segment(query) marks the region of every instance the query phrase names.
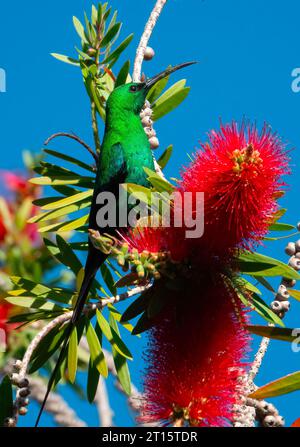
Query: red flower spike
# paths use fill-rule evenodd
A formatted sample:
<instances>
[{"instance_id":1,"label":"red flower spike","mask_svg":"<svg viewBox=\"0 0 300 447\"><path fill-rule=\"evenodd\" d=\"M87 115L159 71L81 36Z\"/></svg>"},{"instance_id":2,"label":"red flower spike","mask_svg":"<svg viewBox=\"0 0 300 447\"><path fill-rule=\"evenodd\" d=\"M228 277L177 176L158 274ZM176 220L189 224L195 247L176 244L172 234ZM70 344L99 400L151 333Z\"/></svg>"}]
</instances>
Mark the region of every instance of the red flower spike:
<instances>
[{"instance_id":1,"label":"red flower spike","mask_svg":"<svg viewBox=\"0 0 300 447\"><path fill-rule=\"evenodd\" d=\"M4 241L5 237L7 232L2 220L1 219L0 217L0 243Z\"/></svg>"},{"instance_id":2,"label":"red flower spike","mask_svg":"<svg viewBox=\"0 0 300 447\"><path fill-rule=\"evenodd\" d=\"M11 331L15 326L13 325L8 324L7 321L9 317L10 310L11 310L13 306L7 303L5 303L2 301L0 301L0 331L2 330L4 331L6 336L8 336ZM0 338L0 345L2 340Z\"/></svg>"},{"instance_id":3,"label":"red flower spike","mask_svg":"<svg viewBox=\"0 0 300 447\"><path fill-rule=\"evenodd\" d=\"M176 313L168 311L166 318L151 331L149 349L147 356L148 364L145 374L144 392L145 396L141 420L148 423L172 424L179 419L192 426L227 426L233 419L233 405L240 403L240 385L239 378L245 371L245 365L242 360L248 348L249 335L244 329L241 322L234 313L230 295L227 288L220 282L195 297L196 289L191 287L185 291L185 296L194 295L189 304L183 303ZM244 313L240 308L242 318Z\"/></svg>"},{"instance_id":4,"label":"red flower spike","mask_svg":"<svg viewBox=\"0 0 300 447\"><path fill-rule=\"evenodd\" d=\"M170 252L172 259L179 262L185 259L188 255L187 247L185 243L185 235L184 237L185 228L178 228L172 227L168 228L162 227L137 227L130 230L126 235L122 235L122 238L128 243L130 247L136 249L140 254L145 250L152 253L165 252Z\"/></svg>"},{"instance_id":5,"label":"red flower spike","mask_svg":"<svg viewBox=\"0 0 300 447\"><path fill-rule=\"evenodd\" d=\"M184 169L180 185L183 191L194 191L205 192L205 226L204 237L200 240L207 250L224 256L228 251L238 248L251 249L265 236L278 208L276 200L280 194L282 186L281 175L289 173L288 160L281 141L266 126L260 134L256 128L243 125L239 128L235 122L221 127L220 132L212 131L209 137L209 142L202 146L202 150L198 151L191 165Z\"/></svg>"}]
</instances>

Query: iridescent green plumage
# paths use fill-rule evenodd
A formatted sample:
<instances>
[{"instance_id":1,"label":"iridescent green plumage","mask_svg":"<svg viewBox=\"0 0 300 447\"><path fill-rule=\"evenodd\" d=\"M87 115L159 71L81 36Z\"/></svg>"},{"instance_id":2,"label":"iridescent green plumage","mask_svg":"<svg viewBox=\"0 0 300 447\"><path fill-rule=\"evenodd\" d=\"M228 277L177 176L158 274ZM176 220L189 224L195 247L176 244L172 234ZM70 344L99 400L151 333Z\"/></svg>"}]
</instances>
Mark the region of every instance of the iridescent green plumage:
<instances>
[{"instance_id":1,"label":"iridescent green plumage","mask_svg":"<svg viewBox=\"0 0 300 447\"><path fill-rule=\"evenodd\" d=\"M99 159L89 219L89 229L103 231L111 234L115 234L116 228L99 228L96 217L99 206L97 202L97 196L102 192L112 192L118 200L119 185L123 183L133 183L143 186L149 186L144 167L154 170L154 162L149 142L142 125L140 118L140 113L145 102L147 94L152 86L157 82L177 70L192 63L185 63L168 69L145 82L125 84L115 89L108 98L106 106L106 120L105 131ZM66 331L62 348L55 367L49 380L46 394L36 422L37 427L49 394L54 383L64 358L72 330L80 318L96 273L107 257L93 246L89 240L88 256L86 261L84 277L73 313L72 319Z\"/></svg>"}]
</instances>

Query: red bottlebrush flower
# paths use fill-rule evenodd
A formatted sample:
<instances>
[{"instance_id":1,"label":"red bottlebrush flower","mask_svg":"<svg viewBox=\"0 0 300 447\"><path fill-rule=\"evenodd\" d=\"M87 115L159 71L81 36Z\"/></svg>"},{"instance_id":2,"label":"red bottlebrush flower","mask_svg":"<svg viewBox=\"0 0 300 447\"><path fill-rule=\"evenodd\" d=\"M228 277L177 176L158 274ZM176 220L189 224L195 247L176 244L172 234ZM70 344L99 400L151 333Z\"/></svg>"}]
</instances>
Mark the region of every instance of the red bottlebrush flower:
<instances>
[{"instance_id":1,"label":"red bottlebrush flower","mask_svg":"<svg viewBox=\"0 0 300 447\"><path fill-rule=\"evenodd\" d=\"M239 128L237 124L233 123L221 127L220 132L212 131L209 137L209 142L202 146L202 150L198 151L191 165L184 169L180 186L183 191L197 191L204 192L205 200L205 227L204 236L201 240L206 249L214 253L222 254L236 248L242 248L249 249L265 236L278 208L276 200L280 194L283 184L281 180L282 175L288 173L288 160L281 141L266 126L260 134L255 127L243 125Z\"/></svg>"},{"instance_id":2,"label":"red bottlebrush flower","mask_svg":"<svg viewBox=\"0 0 300 447\"><path fill-rule=\"evenodd\" d=\"M8 189L13 192L27 195L29 187L26 178L23 177L14 173L8 171L4 171L2 174L5 184L7 188Z\"/></svg>"},{"instance_id":3,"label":"red bottlebrush flower","mask_svg":"<svg viewBox=\"0 0 300 447\"><path fill-rule=\"evenodd\" d=\"M9 315L9 313L12 307L10 304L6 303L4 303L0 301L0 333L2 329L4 331L6 336L9 334L12 329L12 328L7 322ZM0 345L3 340L0 339Z\"/></svg>"},{"instance_id":4,"label":"red bottlebrush flower","mask_svg":"<svg viewBox=\"0 0 300 447\"><path fill-rule=\"evenodd\" d=\"M188 254L186 245L184 242L185 238L184 233L185 228L165 227L152 227L137 227L129 231L126 235L122 235L123 239L128 243L130 247L136 249L140 253L145 250L152 253L165 252L170 252L172 259L179 262L186 258Z\"/></svg>"},{"instance_id":5,"label":"red bottlebrush flower","mask_svg":"<svg viewBox=\"0 0 300 447\"><path fill-rule=\"evenodd\" d=\"M176 421L181 421L192 426L227 426L233 419L234 405L240 403L239 395L241 391L239 378L245 371L245 365L242 360L248 348L249 337L241 322L234 312L230 294L224 284L220 283L201 291L198 296L194 286L186 287L184 294L190 301L187 305L183 302L176 312L168 310L167 316L151 332L147 356L148 364L145 374L144 391L145 398L142 410L141 421L149 423L172 424ZM182 295L177 297L182 303ZM242 318L244 312L240 310Z\"/></svg>"},{"instance_id":6,"label":"red bottlebrush flower","mask_svg":"<svg viewBox=\"0 0 300 447\"><path fill-rule=\"evenodd\" d=\"M2 220L0 218L0 243L4 241L5 237L7 232Z\"/></svg>"}]
</instances>

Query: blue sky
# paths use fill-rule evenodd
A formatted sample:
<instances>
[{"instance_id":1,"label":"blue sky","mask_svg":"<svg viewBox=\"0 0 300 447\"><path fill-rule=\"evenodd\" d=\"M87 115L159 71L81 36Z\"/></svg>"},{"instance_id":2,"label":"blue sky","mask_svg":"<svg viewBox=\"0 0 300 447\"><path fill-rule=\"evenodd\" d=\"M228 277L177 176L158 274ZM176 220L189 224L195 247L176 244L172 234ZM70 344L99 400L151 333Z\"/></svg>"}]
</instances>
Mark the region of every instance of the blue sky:
<instances>
[{"instance_id":1,"label":"blue sky","mask_svg":"<svg viewBox=\"0 0 300 447\"><path fill-rule=\"evenodd\" d=\"M154 74L168 65L196 59L200 63L174 76L174 80L185 75L192 90L190 96L180 108L160 121L157 128L162 149L173 142L175 154L167 171L168 175L176 176L181 165L188 162L187 153L191 153L210 129L219 127L220 118L224 122L246 118L260 126L266 121L280 134L292 150L291 155L292 176L288 177L289 189L281 204L289 209L285 221L296 223L300 218L298 207L300 163L300 95L291 91L292 70L300 65L299 46L299 24L300 4L298 0L263 0L170 0L157 25L151 43L156 52L154 61L143 66L148 75ZM79 43L72 25L72 15L82 17L83 9L89 11L92 2L80 0L64 2L57 0L43 3L32 1L26 2L4 2L1 6L0 29L0 67L5 70L7 78L7 93L0 93L0 169L22 169L21 151L25 149L39 151L45 138L56 131L74 131L92 145L88 103L78 70L53 59L48 53L56 52L75 56L73 46ZM124 23L122 36L134 32L136 36L126 55L133 61L135 49L153 1L138 0L110 0L111 5L119 10L119 17ZM259 385L299 369L300 355L292 352L289 344L273 341L257 381ZM298 410L300 396L298 392L273 400L289 424L300 415ZM132 424L132 420L126 415L123 399L112 390L112 397L116 403L116 423L120 425ZM142 367L141 354L145 341L134 342L135 362L131 368L135 382L139 385L139 374ZM292 310L285 320L288 327L300 327L299 303L292 301ZM261 251L287 261L283 251L284 241L265 246ZM97 424L95 410L87 404L76 401L78 413L84 417L88 414L90 424ZM57 142L53 147L80 154L81 148L68 142ZM22 424L32 424L32 411ZM44 422L52 424L51 418L45 417ZM71 402L75 402L74 396L70 395ZM269 302L272 296L265 296Z\"/></svg>"}]
</instances>

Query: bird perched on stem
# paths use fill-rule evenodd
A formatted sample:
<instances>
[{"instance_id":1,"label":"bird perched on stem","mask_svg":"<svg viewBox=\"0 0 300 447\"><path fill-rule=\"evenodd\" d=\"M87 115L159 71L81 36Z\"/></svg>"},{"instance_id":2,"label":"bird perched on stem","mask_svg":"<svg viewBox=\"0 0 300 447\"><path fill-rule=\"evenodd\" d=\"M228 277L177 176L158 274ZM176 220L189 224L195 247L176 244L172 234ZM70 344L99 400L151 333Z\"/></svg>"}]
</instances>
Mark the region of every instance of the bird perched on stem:
<instances>
[{"instance_id":1,"label":"bird perched on stem","mask_svg":"<svg viewBox=\"0 0 300 447\"><path fill-rule=\"evenodd\" d=\"M108 98L106 106L106 118L105 131L98 163L93 196L89 218L89 229L107 233L113 237L116 233L118 223L112 227L101 228L97 223L97 215L100 207L97 203L97 198L101 192L108 192L114 194L118 205L119 184L132 183L147 187L150 186L144 168L155 169L153 158L149 142L140 119L140 114L149 91L157 82L174 72L190 65L195 62L188 62L169 68L155 76L143 82L125 84L115 89ZM93 281L98 270L106 260L107 255L97 250L89 239L89 245L85 268L84 276L72 317L66 332L63 344L55 367L49 379L47 391L36 422L37 427L49 394L55 382L65 355L71 333L80 318L83 309L88 297Z\"/></svg>"}]
</instances>

